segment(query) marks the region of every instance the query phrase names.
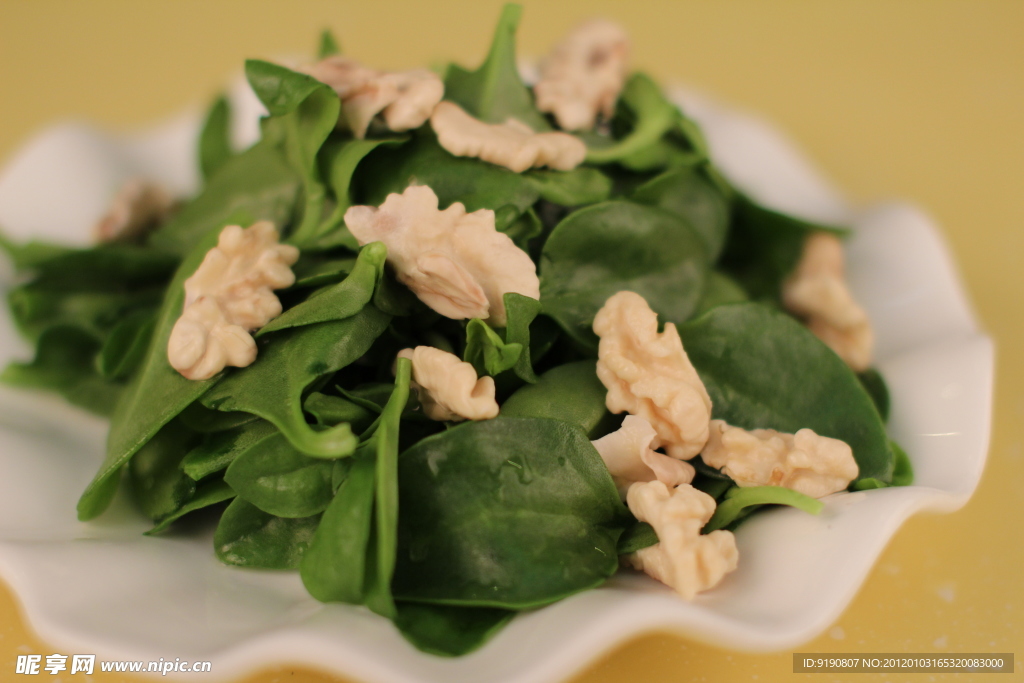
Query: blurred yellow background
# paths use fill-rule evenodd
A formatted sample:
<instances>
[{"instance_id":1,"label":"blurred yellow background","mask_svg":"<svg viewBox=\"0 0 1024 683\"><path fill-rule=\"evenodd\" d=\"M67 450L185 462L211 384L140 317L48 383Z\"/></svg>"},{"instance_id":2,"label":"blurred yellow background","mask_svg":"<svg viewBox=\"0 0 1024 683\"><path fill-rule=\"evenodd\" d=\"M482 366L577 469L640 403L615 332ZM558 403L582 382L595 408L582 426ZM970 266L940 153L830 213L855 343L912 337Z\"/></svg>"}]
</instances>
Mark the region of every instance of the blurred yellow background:
<instances>
[{"instance_id":1,"label":"blurred yellow background","mask_svg":"<svg viewBox=\"0 0 1024 683\"><path fill-rule=\"evenodd\" d=\"M943 226L981 320L999 344L993 440L986 472L975 498L958 514L917 516L899 531L848 610L826 633L799 650L827 652L1016 652L1018 677L1024 660L1024 533L1024 376L1022 307L1024 238L1024 3L974 0L915 2L646 1L579 1L527 2L519 34L520 55L538 55L579 18L600 14L621 22L634 37L633 65L664 81L679 80L776 122L858 205L896 197L924 206ZM187 107L202 107L249 57L312 53L320 29L332 26L346 53L377 67L408 67L451 58L472 67L483 57L501 4L497 0L409 2L179 0L172 2L4 0L0 3L0 166L30 135L61 119L82 118L119 130L142 126ZM651 634L628 643L580 673L577 683L637 680L664 682L743 680L790 680L791 652L752 656L711 648L668 635ZM10 680L16 654L53 652L25 626L16 597L0 585L0 680ZM282 662L282 667L243 678L244 683L343 681ZM899 676L859 674L857 681L899 680ZM149 680L96 674L93 682ZM950 673L927 680L970 680Z\"/></svg>"}]
</instances>

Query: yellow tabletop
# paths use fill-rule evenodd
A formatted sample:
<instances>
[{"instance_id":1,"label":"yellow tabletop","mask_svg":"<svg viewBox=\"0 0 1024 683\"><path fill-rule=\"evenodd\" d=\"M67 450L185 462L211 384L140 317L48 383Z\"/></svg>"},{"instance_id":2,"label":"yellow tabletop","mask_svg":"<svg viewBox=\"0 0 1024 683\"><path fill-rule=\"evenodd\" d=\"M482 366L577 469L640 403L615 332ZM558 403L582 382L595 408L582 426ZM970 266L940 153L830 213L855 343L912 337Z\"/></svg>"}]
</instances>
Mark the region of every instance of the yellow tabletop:
<instances>
[{"instance_id":1,"label":"yellow tabletop","mask_svg":"<svg viewBox=\"0 0 1024 683\"><path fill-rule=\"evenodd\" d=\"M540 54L577 19L598 14L620 21L634 37L634 65L664 80L681 80L775 121L858 204L899 197L920 204L937 219L953 249L980 319L999 344L994 429L987 470L973 499L960 513L914 517L898 532L849 608L825 634L798 649L822 652L1017 652L1016 674L990 680L1020 679L1024 654L1024 538L1020 532L1024 511L1024 292L1024 2L917 2L783 1L681 2L572 0L556 3L527 1L520 34L520 54ZM452 58L471 66L483 56L501 3L494 1L253 1L178 0L173 3L114 1L71 2L5 0L0 6L0 165L28 136L62 118L85 118L117 130L143 125L190 105L204 104L247 58L309 53L321 28L333 26L347 53L378 67L406 67ZM653 633L626 644L578 675L576 682L786 680L793 678L790 651L757 656L733 653ZM16 654L53 652L25 625L15 596L0 585L0 680L12 680ZM286 664L243 679L247 683L344 680ZM911 680L970 680L970 675L906 675ZM896 675L859 674L857 681L902 680ZM94 682L146 680L96 673Z\"/></svg>"}]
</instances>

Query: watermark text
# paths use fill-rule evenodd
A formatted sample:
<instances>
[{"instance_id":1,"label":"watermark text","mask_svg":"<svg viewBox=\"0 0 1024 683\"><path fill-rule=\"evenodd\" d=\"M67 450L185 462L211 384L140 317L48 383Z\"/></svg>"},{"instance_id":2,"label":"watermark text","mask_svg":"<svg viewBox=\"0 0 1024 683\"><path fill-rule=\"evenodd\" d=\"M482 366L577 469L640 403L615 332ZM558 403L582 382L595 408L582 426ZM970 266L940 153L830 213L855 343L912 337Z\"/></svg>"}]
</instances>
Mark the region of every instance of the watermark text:
<instances>
[{"instance_id":1,"label":"watermark text","mask_svg":"<svg viewBox=\"0 0 1024 683\"><path fill-rule=\"evenodd\" d=\"M170 673L207 673L212 671L212 662L183 660L179 658L153 661L105 660L97 661L95 654L81 654L65 655L56 653L49 655L34 654L18 655L15 665L15 674L28 675L55 675L59 673L92 675L95 671L106 672L159 673L164 676Z\"/></svg>"}]
</instances>

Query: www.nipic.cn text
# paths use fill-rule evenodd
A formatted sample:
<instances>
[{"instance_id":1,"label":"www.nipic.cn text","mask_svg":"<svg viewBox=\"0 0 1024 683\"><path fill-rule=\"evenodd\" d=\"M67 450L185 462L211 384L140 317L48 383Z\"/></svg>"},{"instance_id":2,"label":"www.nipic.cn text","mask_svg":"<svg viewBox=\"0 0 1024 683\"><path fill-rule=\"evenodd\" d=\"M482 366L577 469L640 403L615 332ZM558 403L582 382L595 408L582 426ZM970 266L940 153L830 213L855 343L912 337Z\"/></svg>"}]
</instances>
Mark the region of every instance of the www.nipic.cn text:
<instances>
[{"instance_id":1,"label":"www.nipic.cn text","mask_svg":"<svg viewBox=\"0 0 1024 683\"><path fill-rule=\"evenodd\" d=\"M192 662L180 659L151 661L103 660L97 663L95 654L81 654L69 655L55 654L49 655L29 654L18 656L15 666L15 674L31 675L67 673L69 675L79 674L90 675L96 671L105 672L159 673L164 676L170 673L207 673L213 669L210 661L200 661Z\"/></svg>"}]
</instances>

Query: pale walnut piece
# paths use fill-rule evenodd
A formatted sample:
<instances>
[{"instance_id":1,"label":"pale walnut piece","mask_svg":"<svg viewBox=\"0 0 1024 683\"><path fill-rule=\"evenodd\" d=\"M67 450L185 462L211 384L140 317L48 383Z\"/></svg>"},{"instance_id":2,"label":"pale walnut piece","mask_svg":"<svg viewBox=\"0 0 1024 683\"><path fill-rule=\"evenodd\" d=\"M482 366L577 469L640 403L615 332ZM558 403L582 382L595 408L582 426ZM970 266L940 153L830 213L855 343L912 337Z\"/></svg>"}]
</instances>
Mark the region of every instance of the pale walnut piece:
<instances>
[{"instance_id":1,"label":"pale walnut piece","mask_svg":"<svg viewBox=\"0 0 1024 683\"><path fill-rule=\"evenodd\" d=\"M113 199L106 214L98 221L94 228L94 234L98 242L131 241L140 238L163 221L174 206L174 200L168 192L158 184L139 178L131 178L123 184Z\"/></svg>"},{"instance_id":2,"label":"pale walnut piece","mask_svg":"<svg viewBox=\"0 0 1024 683\"><path fill-rule=\"evenodd\" d=\"M345 223L361 246L379 240L387 247L388 261L394 269L398 280L403 283L427 305L442 315L455 319L481 318L501 327L507 323L503 295L512 291L539 300L539 282L535 265L527 253L516 246L510 237L496 230L494 212L483 209L468 214L463 204L456 202L443 211L438 211L438 198L431 188L424 186L410 186L401 195L392 192L379 208L368 206L350 206L344 217Z\"/></svg>"},{"instance_id":3,"label":"pale walnut piece","mask_svg":"<svg viewBox=\"0 0 1024 683\"><path fill-rule=\"evenodd\" d=\"M339 122L345 124L356 138L363 138L372 120L380 113L388 129L398 132L414 129L424 124L444 94L443 82L437 75L426 69L391 72L380 71L366 67L347 57L334 55L302 70L334 89L341 99L342 110Z\"/></svg>"},{"instance_id":4,"label":"pale walnut piece","mask_svg":"<svg viewBox=\"0 0 1024 683\"><path fill-rule=\"evenodd\" d=\"M398 358L408 358L412 365L412 386L417 392L420 403L427 417L439 421L483 420L495 418L500 410L495 398L495 384L493 378L487 376L478 378L475 370L470 363L462 361L455 355L433 347L419 346L412 349L404 349L398 353Z\"/></svg>"},{"instance_id":5,"label":"pale walnut piece","mask_svg":"<svg viewBox=\"0 0 1024 683\"><path fill-rule=\"evenodd\" d=\"M850 446L843 441L819 435L810 429L802 429L793 434L782 433L769 429L757 429L749 431L729 425L721 420L712 420L710 424L710 437L701 455L704 462L710 466L720 469L742 487L757 486L781 486L818 498L843 490L858 476L859 471Z\"/></svg>"},{"instance_id":6,"label":"pale walnut piece","mask_svg":"<svg viewBox=\"0 0 1024 683\"><path fill-rule=\"evenodd\" d=\"M614 113L614 107L627 75L627 63L629 52L629 40L624 30L616 24L605 20L590 20L576 27L553 50L541 66L541 77L533 89L539 111L553 113L561 129L574 131L593 129L598 113L607 119Z\"/></svg>"},{"instance_id":7,"label":"pale walnut piece","mask_svg":"<svg viewBox=\"0 0 1024 683\"><path fill-rule=\"evenodd\" d=\"M672 487L692 482L695 472L693 465L657 452L650 447L658 434L646 419L633 415L627 415L620 429L592 442L605 463L623 498L631 483L658 480Z\"/></svg>"},{"instance_id":8,"label":"pale walnut piece","mask_svg":"<svg viewBox=\"0 0 1024 683\"><path fill-rule=\"evenodd\" d=\"M606 406L613 413L627 412L645 418L658 434L651 448L663 447L671 457L683 460L690 459L701 451L708 437L708 427L712 406L709 395L685 352L675 324L666 323L663 332L659 334L657 316L640 294L624 291L610 297L594 318L593 330L600 338L596 373L607 389Z\"/></svg>"},{"instance_id":9,"label":"pale walnut piece","mask_svg":"<svg viewBox=\"0 0 1024 683\"><path fill-rule=\"evenodd\" d=\"M445 101L438 104L430 118L431 124L442 147L455 156L474 157L519 172L535 167L547 166L557 170L567 171L575 168L584 161L586 154L586 145L574 136L559 132L536 133L528 126L512 118L501 124L488 124L471 116L454 103Z\"/></svg>"},{"instance_id":10,"label":"pale walnut piece","mask_svg":"<svg viewBox=\"0 0 1024 683\"><path fill-rule=\"evenodd\" d=\"M238 225L227 226L220 233L217 246L210 249L194 274L184 282L185 296L183 311L171 332L167 352L170 365L188 379L201 380L210 378L228 366L245 367L255 360L258 351L250 332L263 326L282 312L281 303L271 290L292 286L296 278L289 267L298 259L299 251L294 246L278 244L279 235L270 222L261 221L244 230Z\"/></svg>"},{"instance_id":11,"label":"pale walnut piece","mask_svg":"<svg viewBox=\"0 0 1024 683\"><path fill-rule=\"evenodd\" d=\"M737 568L738 552L733 534L724 530L717 530L702 536L700 531L713 514L716 506L713 498L685 483L673 489L659 480L631 485L626 496L629 509L639 521L648 522L654 529L660 542L623 557L626 563L671 587L684 598L691 599L698 593L716 586L726 574Z\"/></svg>"},{"instance_id":12,"label":"pale walnut piece","mask_svg":"<svg viewBox=\"0 0 1024 683\"><path fill-rule=\"evenodd\" d=\"M809 329L832 349L854 370L860 372L869 368L872 361L874 334L866 312L854 299L846 283L842 243L838 237L826 232L814 232L806 238L800 260L793 274L783 283L782 296L785 307L793 313L804 318Z\"/></svg>"}]
</instances>

